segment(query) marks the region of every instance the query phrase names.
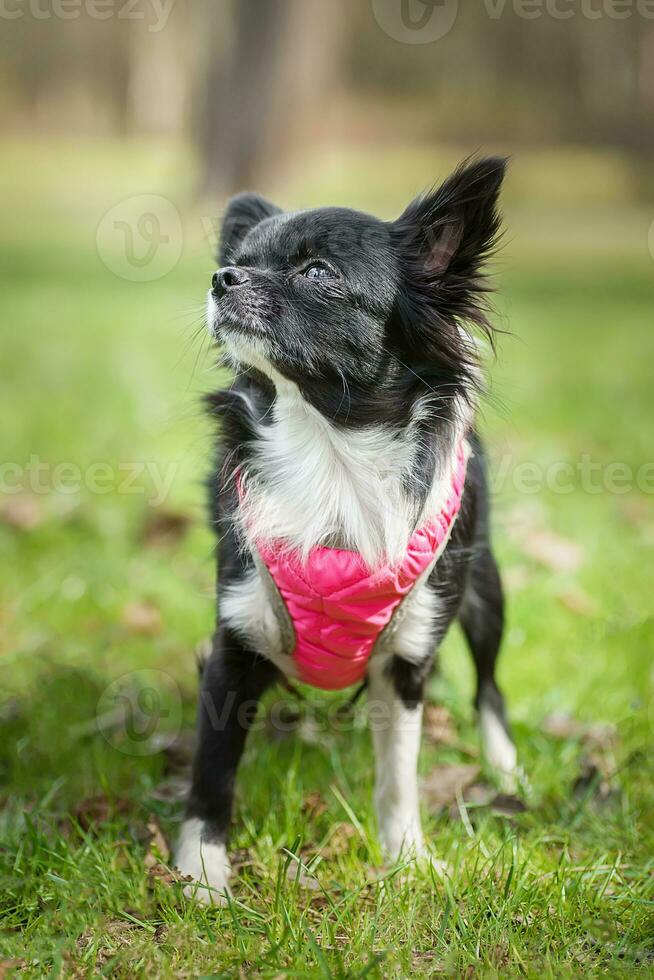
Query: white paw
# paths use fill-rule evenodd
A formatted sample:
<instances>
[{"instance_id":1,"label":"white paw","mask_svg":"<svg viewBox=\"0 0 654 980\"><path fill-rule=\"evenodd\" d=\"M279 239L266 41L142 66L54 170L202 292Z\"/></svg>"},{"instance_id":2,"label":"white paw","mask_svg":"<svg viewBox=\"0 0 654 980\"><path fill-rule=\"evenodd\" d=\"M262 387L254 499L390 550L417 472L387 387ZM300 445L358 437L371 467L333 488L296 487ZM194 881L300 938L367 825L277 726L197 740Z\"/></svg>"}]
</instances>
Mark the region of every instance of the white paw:
<instances>
[{"instance_id":1,"label":"white paw","mask_svg":"<svg viewBox=\"0 0 654 980\"><path fill-rule=\"evenodd\" d=\"M184 888L185 895L205 904L225 905L230 873L230 865L225 846L221 843L214 843L202 839L203 821L192 817L183 823L175 860L175 864L183 876L189 876L194 880Z\"/></svg>"},{"instance_id":2,"label":"white paw","mask_svg":"<svg viewBox=\"0 0 654 980\"><path fill-rule=\"evenodd\" d=\"M380 828L380 840L384 854L392 860L403 859L409 859L424 856L426 852L422 832L420 826L413 824L407 825L397 821L383 822Z\"/></svg>"},{"instance_id":3,"label":"white paw","mask_svg":"<svg viewBox=\"0 0 654 980\"><path fill-rule=\"evenodd\" d=\"M391 861L410 862L411 867L403 873L412 875L413 871L419 869L424 872L431 868L439 878L444 879L452 876L452 868L447 862L437 858L424 841L420 828L409 831L399 840L396 834L388 837L380 833L383 851Z\"/></svg>"}]
</instances>

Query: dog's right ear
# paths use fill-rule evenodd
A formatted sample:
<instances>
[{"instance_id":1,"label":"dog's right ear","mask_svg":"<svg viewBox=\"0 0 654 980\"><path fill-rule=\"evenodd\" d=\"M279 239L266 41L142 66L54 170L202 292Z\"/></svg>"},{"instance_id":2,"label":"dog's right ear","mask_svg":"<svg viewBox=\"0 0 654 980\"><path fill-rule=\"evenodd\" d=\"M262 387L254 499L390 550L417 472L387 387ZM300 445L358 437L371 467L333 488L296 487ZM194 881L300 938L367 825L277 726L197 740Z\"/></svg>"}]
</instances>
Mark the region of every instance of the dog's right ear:
<instances>
[{"instance_id":1,"label":"dog's right ear","mask_svg":"<svg viewBox=\"0 0 654 980\"><path fill-rule=\"evenodd\" d=\"M242 193L230 199L225 212L221 232L221 239L218 256L219 265L224 266L231 263L234 253L248 232L266 218L281 213L281 209L255 193Z\"/></svg>"}]
</instances>

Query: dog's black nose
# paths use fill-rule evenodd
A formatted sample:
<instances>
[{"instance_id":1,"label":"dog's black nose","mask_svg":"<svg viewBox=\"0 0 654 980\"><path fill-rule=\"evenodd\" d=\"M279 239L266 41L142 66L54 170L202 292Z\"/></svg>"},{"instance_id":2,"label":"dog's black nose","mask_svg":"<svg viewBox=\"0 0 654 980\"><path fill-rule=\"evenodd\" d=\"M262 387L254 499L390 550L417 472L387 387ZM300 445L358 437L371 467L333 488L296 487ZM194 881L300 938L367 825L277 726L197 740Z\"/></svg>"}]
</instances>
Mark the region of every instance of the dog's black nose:
<instances>
[{"instance_id":1,"label":"dog's black nose","mask_svg":"<svg viewBox=\"0 0 654 980\"><path fill-rule=\"evenodd\" d=\"M244 270L237 267L225 267L215 272L212 278L212 292L218 298L222 297L228 290L246 284L249 280L249 275Z\"/></svg>"}]
</instances>

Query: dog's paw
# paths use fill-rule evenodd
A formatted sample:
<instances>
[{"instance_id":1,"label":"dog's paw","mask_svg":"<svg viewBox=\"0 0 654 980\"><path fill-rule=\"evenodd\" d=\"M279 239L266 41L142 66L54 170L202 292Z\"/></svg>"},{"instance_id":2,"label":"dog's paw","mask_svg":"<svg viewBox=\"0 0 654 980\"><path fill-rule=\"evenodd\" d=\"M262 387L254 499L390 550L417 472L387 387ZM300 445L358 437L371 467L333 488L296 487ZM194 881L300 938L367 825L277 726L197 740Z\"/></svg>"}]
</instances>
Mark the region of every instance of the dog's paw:
<instances>
[{"instance_id":1,"label":"dog's paw","mask_svg":"<svg viewBox=\"0 0 654 980\"><path fill-rule=\"evenodd\" d=\"M186 819L182 827L175 862L176 866L183 876L190 876L193 880L183 889L186 896L208 905L226 905L230 871L230 865L225 846L222 842L214 842L203 838L204 822L196 818Z\"/></svg>"},{"instance_id":2,"label":"dog's paw","mask_svg":"<svg viewBox=\"0 0 654 980\"><path fill-rule=\"evenodd\" d=\"M407 827L398 822L388 821L380 826L380 840L385 856L391 860L410 859L423 857L426 853L422 832L419 826L411 825Z\"/></svg>"}]
</instances>

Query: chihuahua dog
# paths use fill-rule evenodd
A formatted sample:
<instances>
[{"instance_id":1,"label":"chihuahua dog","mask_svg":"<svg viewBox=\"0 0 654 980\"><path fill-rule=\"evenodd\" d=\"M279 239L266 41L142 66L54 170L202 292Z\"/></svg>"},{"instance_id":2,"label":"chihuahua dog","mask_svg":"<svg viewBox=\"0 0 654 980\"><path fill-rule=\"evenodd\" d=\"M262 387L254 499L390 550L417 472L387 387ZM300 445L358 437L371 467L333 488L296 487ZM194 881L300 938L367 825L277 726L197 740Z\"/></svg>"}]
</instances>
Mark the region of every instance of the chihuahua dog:
<instances>
[{"instance_id":1,"label":"chihuahua dog","mask_svg":"<svg viewBox=\"0 0 654 980\"><path fill-rule=\"evenodd\" d=\"M211 396L210 404L221 425L217 469L210 483L211 515L218 534L217 628L203 673L192 784L176 856L179 871L193 878L192 893L204 902L224 902L230 870L226 846L237 769L258 700L268 687L285 675L328 690L363 682L374 705L375 801L381 844L391 858L424 853L417 780L423 693L439 645L455 617L461 622L477 672L476 703L486 759L508 780L516 770L516 755L494 673L503 626L503 589L489 543L487 494L482 447L474 429L475 405L484 388L480 360L485 338L492 342L485 263L496 245L500 224L497 201L507 162L497 157L466 160L442 185L414 200L394 223L338 207L285 213L259 196L244 193L229 202L224 220L219 262L208 298L208 326L237 372L230 387Z\"/></svg>"}]
</instances>

